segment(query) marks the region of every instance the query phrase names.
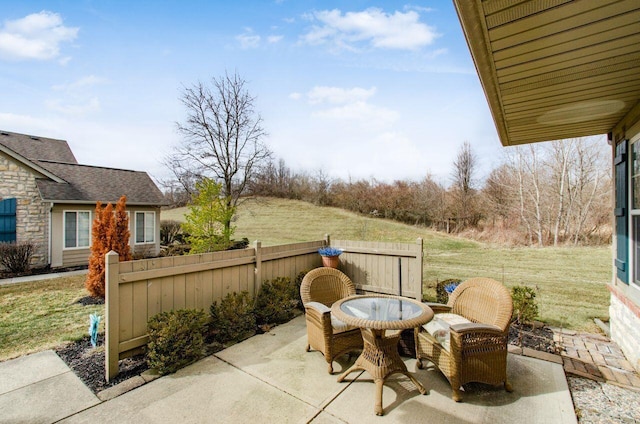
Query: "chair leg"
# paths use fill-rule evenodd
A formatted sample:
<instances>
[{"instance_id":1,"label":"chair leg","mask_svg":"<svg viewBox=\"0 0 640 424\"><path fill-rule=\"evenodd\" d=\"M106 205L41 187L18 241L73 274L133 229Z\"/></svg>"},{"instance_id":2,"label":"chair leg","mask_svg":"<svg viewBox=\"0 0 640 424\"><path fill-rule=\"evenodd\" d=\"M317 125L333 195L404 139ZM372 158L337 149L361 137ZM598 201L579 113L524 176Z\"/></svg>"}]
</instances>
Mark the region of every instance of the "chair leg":
<instances>
[{"instance_id":1,"label":"chair leg","mask_svg":"<svg viewBox=\"0 0 640 424\"><path fill-rule=\"evenodd\" d=\"M328 370L329 374L333 374L333 369L332 362L331 360L328 364Z\"/></svg>"},{"instance_id":2,"label":"chair leg","mask_svg":"<svg viewBox=\"0 0 640 424\"><path fill-rule=\"evenodd\" d=\"M417 358L417 360L416 365L417 369L423 369L423 364L421 358Z\"/></svg>"},{"instance_id":3,"label":"chair leg","mask_svg":"<svg viewBox=\"0 0 640 424\"><path fill-rule=\"evenodd\" d=\"M455 402L459 402L462 400L461 397L461 393L459 387L457 388L453 388L452 391L452 398Z\"/></svg>"},{"instance_id":4,"label":"chair leg","mask_svg":"<svg viewBox=\"0 0 640 424\"><path fill-rule=\"evenodd\" d=\"M306 352L310 352L311 349L310 344L307 344L306 347Z\"/></svg>"}]
</instances>

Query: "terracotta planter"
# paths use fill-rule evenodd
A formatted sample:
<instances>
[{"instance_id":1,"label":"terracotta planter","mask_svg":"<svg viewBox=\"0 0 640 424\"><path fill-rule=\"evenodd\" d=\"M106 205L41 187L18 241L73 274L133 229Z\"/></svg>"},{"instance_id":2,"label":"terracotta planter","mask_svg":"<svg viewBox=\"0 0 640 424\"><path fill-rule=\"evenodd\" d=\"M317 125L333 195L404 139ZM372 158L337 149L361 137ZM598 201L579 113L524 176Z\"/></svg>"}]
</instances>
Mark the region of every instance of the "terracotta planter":
<instances>
[{"instance_id":1,"label":"terracotta planter","mask_svg":"<svg viewBox=\"0 0 640 424\"><path fill-rule=\"evenodd\" d=\"M337 269L339 264L339 257L337 256L322 256L322 260L323 266Z\"/></svg>"}]
</instances>

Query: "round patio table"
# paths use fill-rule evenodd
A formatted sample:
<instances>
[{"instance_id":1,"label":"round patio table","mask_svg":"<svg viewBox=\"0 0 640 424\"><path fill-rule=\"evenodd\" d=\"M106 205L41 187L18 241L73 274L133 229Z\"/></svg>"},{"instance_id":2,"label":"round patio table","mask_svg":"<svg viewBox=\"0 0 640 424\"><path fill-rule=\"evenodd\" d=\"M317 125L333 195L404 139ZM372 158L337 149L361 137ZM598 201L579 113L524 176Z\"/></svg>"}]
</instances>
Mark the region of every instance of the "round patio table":
<instances>
[{"instance_id":1,"label":"round patio table","mask_svg":"<svg viewBox=\"0 0 640 424\"><path fill-rule=\"evenodd\" d=\"M401 373L407 376L415 385L422 395L426 393L425 388L408 371L398 352L397 346L400 338L400 332L390 336L385 335L385 330L401 330L418 327L430 321L435 313L429 307L412 299L397 296L381 295L355 295L340 300L332 305L331 313L337 318L350 325L361 328L364 345L362 353L353 365L338 377L338 382L342 382L349 373L359 370L365 370L372 376L376 385L376 395L374 408L376 415L383 415L382 400L382 391L385 379L390 375L396 373Z\"/></svg>"}]
</instances>

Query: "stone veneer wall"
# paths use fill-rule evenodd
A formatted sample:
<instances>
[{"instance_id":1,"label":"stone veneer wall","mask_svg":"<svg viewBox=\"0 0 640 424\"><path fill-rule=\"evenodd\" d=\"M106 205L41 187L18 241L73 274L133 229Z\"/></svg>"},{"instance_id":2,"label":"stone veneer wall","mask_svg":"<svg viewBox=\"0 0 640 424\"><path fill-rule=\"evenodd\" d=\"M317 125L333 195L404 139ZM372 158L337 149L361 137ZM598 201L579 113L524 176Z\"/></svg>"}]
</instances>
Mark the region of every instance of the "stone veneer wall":
<instances>
[{"instance_id":1,"label":"stone veneer wall","mask_svg":"<svg viewBox=\"0 0 640 424\"><path fill-rule=\"evenodd\" d=\"M36 250L32 259L32 266L43 266L48 264L48 231L49 221L47 213L48 204L42 201L35 183L35 174L6 155L0 153L0 199L16 198L16 234L17 242L25 242L30 241L36 245Z\"/></svg>"},{"instance_id":2,"label":"stone veneer wall","mask_svg":"<svg viewBox=\"0 0 640 424\"><path fill-rule=\"evenodd\" d=\"M610 325L611 337L620 347L624 353L628 361L633 365L636 370L640 372L640 308L629 301L625 298L619 298L620 294L616 291L612 290L609 312L610 316Z\"/></svg>"}]
</instances>

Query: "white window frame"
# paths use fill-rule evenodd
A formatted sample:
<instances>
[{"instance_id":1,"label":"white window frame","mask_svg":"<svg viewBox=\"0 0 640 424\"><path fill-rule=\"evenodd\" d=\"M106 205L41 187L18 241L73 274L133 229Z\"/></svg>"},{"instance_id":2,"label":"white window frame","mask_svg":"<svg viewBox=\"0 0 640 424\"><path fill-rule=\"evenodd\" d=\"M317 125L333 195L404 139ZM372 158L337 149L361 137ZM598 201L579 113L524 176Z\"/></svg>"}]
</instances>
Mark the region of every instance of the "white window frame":
<instances>
[{"instance_id":1,"label":"white window frame","mask_svg":"<svg viewBox=\"0 0 640 424\"><path fill-rule=\"evenodd\" d=\"M75 250L88 249L91 247L92 239L92 212L88 210L63 210L62 223L63 232L62 237L62 246L63 250ZM88 214L88 220L89 224L88 229L88 245L84 246L80 246L79 243L78 231L79 227L78 222L79 213ZM71 247L66 246L67 235L66 218L67 213L76 213L76 227L75 242L75 246Z\"/></svg>"},{"instance_id":2,"label":"white window frame","mask_svg":"<svg viewBox=\"0 0 640 424\"><path fill-rule=\"evenodd\" d=\"M135 222L134 223L135 232L134 239L134 244L136 245L151 244L155 244L156 230L156 213L152 211L136 211L134 217ZM138 223L137 216L142 213L144 217L144 225L143 223L145 233L144 236L144 241L138 242ZM147 217L152 215L153 223L153 229L150 241L147 237L146 231L147 229Z\"/></svg>"}]
</instances>

